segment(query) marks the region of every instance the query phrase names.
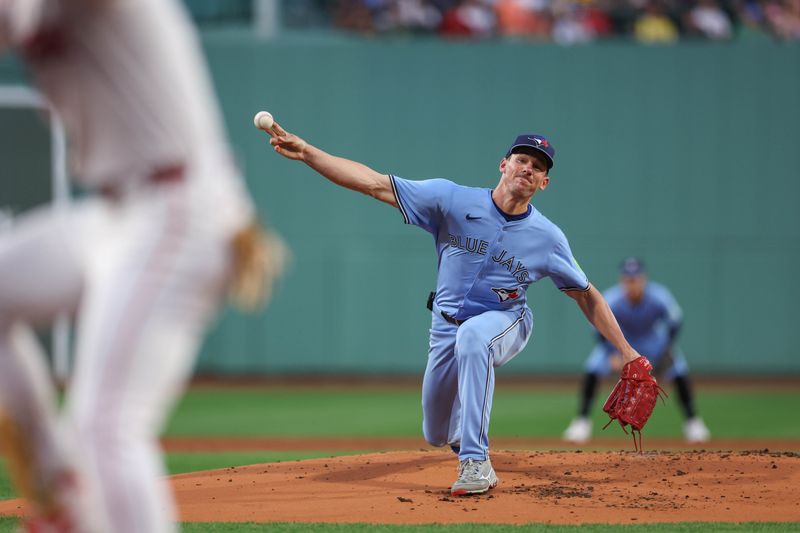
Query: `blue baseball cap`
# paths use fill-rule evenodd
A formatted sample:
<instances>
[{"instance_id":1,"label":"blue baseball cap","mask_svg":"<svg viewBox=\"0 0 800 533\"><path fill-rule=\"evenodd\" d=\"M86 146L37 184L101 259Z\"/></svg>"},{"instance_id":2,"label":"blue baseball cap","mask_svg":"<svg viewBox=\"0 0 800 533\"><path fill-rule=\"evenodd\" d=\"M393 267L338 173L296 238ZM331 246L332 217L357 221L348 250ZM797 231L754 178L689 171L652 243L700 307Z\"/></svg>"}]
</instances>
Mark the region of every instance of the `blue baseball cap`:
<instances>
[{"instance_id":1,"label":"blue baseball cap","mask_svg":"<svg viewBox=\"0 0 800 533\"><path fill-rule=\"evenodd\" d=\"M620 274L627 276L636 276L644 274L646 271L645 266L642 260L638 258L634 257L627 257L620 265Z\"/></svg>"},{"instance_id":2,"label":"blue baseball cap","mask_svg":"<svg viewBox=\"0 0 800 533\"><path fill-rule=\"evenodd\" d=\"M516 148L523 147L529 147L540 151L548 158L548 170L554 166L554 161L555 151L548 139L541 135L537 134L522 134L517 137L514 142L508 150L505 157L507 158L513 153Z\"/></svg>"}]
</instances>

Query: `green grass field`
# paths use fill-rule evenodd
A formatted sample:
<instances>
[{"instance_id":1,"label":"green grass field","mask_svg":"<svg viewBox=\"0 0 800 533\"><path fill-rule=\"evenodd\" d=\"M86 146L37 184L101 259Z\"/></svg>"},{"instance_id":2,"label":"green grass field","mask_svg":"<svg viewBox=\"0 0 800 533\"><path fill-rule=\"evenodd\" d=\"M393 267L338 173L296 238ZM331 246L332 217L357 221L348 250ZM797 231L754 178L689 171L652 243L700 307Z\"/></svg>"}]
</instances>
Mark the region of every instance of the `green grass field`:
<instances>
[{"instance_id":1,"label":"green grass field","mask_svg":"<svg viewBox=\"0 0 800 533\"><path fill-rule=\"evenodd\" d=\"M420 392L416 387L403 388L391 387L383 391L376 387L341 388L328 386L320 390L310 387L248 388L243 389L201 388L190 391L180 403L166 430L166 436L224 435L229 436L419 436L421 426ZM698 407L715 437L738 438L800 438L800 426L797 415L800 410L800 395L786 387L774 388L760 387L698 389ZM558 437L574 414L577 403L575 387L523 387L516 385L505 387L500 384L495 393L490 432L492 436ZM646 429L647 436L676 437L681 436L681 417L677 401L671 399L658 406ZM601 410L602 398L597 398L594 413L595 424L601 428L607 418Z\"/></svg>"},{"instance_id":2,"label":"green grass field","mask_svg":"<svg viewBox=\"0 0 800 533\"><path fill-rule=\"evenodd\" d=\"M297 436L318 437L373 436L392 437L419 436L421 420L419 387L376 386L363 387L330 386L318 387L200 387L190 390L179 404L165 431L166 436ZM698 405L714 436L729 438L797 439L800 446L800 426L796 415L800 410L800 396L787 387L765 387L698 387ZM558 437L574 413L576 402L575 387L505 386L501 382L495 396L490 435L497 437ZM184 524L186 532L310 531L315 532L361 531L410 532L426 531L463 533L470 531L503 532L531 531L554 532L573 532L577 527L535 525L518 527L473 525L443 526L397 526L304 524L201 524ZM167 467L171 474L241 465L360 453L368 450L331 451L325 450L280 452L255 450L231 452L184 452L167 454ZM800 531L800 522L791 524L682 524L619 526L581 526L580 531L600 532L621 531L651 532L682 531L754 531L759 532ZM681 437L681 418L676 401L669 400L666 405L658 407L646 430L648 436ZM0 461L0 499L12 498L14 494L3 466ZM603 426L605 415L599 410L602 399L598 398L594 416L596 428ZM0 531L13 531L15 520L0 518Z\"/></svg>"}]
</instances>

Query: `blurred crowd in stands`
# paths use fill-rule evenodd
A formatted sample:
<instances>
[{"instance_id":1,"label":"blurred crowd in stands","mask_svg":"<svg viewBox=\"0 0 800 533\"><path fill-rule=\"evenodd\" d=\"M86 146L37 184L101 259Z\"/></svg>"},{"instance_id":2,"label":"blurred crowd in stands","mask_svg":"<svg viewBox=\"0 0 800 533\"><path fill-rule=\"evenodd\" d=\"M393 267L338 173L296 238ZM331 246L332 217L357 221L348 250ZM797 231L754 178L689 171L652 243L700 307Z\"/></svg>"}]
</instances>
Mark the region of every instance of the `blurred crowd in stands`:
<instances>
[{"instance_id":1,"label":"blurred crowd in stands","mask_svg":"<svg viewBox=\"0 0 800 533\"><path fill-rule=\"evenodd\" d=\"M500 36L554 42L561 44L576 44L617 37L627 37L646 44L667 44L683 39L724 41L752 34L765 34L780 40L800 41L800 0L340 0L333 2L332 21L336 27L363 33L407 32L436 34L451 37L485 37Z\"/></svg>"},{"instance_id":2,"label":"blurred crowd in stands","mask_svg":"<svg viewBox=\"0 0 800 533\"><path fill-rule=\"evenodd\" d=\"M630 39L649 44L667 44L682 40L725 41L765 36L781 41L800 41L800 0L184 0L199 22L251 21L256 13L255 5L277 3L281 27L288 29L311 28L328 28L369 35L384 34L418 34L460 38L512 38L570 45L608 39Z\"/></svg>"}]
</instances>

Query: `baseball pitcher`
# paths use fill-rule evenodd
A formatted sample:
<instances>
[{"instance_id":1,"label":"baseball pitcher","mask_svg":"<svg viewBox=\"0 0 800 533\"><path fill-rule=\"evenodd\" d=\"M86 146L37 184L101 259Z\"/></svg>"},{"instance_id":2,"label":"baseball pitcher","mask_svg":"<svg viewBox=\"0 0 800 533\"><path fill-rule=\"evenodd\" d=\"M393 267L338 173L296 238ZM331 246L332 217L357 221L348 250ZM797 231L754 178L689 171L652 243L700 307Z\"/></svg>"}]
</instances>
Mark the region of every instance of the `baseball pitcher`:
<instances>
[{"instance_id":1,"label":"baseball pitcher","mask_svg":"<svg viewBox=\"0 0 800 533\"><path fill-rule=\"evenodd\" d=\"M575 261L564 233L529 203L535 194L549 186L555 151L546 136L526 133L517 137L499 162L500 179L494 189L465 187L445 179L413 181L377 172L362 164L330 155L285 130L276 123L270 132L273 149L286 158L300 160L334 183L369 195L398 209L405 223L418 226L434 236L439 267L436 291L432 303L432 321L428 361L422 385L423 435L434 446L450 445L459 457L459 474L450 491L455 495L484 493L499 482L490 462L488 433L494 386L494 368L505 364L524 348L532 332L533 318L525 299L528 285L547 276L562 291L574 299L592 324L617 348L626 363L641 357L625 339L600 292L595 289Z\"/></svg>"}]
</instances>

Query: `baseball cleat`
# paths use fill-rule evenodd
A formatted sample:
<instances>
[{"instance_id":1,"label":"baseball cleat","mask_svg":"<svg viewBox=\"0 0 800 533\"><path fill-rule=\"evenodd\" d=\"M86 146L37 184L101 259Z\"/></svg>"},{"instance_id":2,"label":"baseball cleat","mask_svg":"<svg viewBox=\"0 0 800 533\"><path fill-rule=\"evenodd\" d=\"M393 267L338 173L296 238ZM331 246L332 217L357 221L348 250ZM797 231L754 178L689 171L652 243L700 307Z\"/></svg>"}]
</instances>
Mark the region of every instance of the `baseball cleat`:
<instances>
[{"instance_id":1,"label":"baseball cleat","mask_svg":"<svg viewBox=\"0 0 800 533\"><path fill-rule=\"evenodd\" d=\"M710 439L710 432L701 417L694 417L686 421L683 428L686 441L690 444L708 442Z\"/></svg>"},{"instance_id":2,"label":"baseball cleat","mask_svg":"<svg viewBox=\"0 0 800 533\"><path fill-rule=\"evenodd\" d=\"M585 444L591 439L592 423L590 419L586 417L576 417L564 432L562 437L564 441L576 444Z\"/></svg>"},{"instance_id":3,"label":"baseball cleat","mask_svg":"<svg viewBox=\"0 0 800 533\"><path fill-rule=\"evenodd\" d=\"M496 486L499 481L489 459L482 461L471 459L467 459L460 462L459 469L459 476L455 483L451 486L451 495L457 496L475 494L481 494Z\"/></svg>"}]
</instances>

